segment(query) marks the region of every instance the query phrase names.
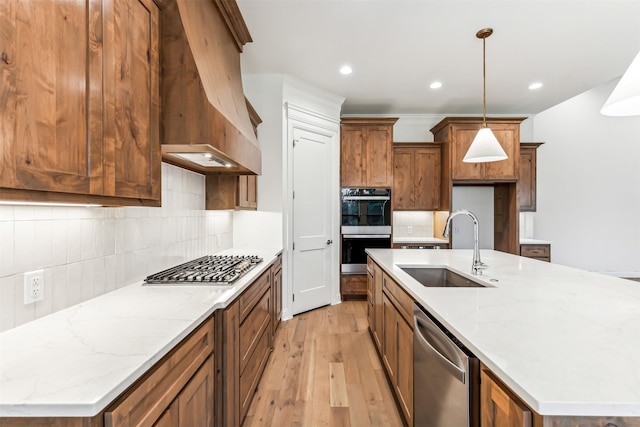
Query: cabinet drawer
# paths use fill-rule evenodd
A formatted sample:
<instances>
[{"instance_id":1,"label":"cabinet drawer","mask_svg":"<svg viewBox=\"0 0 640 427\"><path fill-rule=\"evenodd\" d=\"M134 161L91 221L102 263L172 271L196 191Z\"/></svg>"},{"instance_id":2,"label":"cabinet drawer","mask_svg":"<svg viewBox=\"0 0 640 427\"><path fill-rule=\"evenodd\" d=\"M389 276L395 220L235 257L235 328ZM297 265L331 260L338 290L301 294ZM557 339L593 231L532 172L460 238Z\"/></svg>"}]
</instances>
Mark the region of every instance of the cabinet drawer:
<instances>
[{"instance_id":1,"label":"cabinet drawer","mask_svg":"<svg viewBox=\"0 0 640 427\"><path fill-rule=\"evenodd\" d=\"M251 311L253 307L259 302L266 289L268 289L270 284L270 270L267 270L257 279L253 283L239 298L240 322L243 322L246 317Z\"/></svg>"},{"instance_id":2,"label":"cabinet drawer","mask_svg":"<svg viewBox=\"0 0 640 427\"><path fill-rule=\"evenodd\" d=\"M105 427L124 426L152 425L164 412L206 359L213 353L214 343L214 317L206 321L153 368L148 374L135 384L105 412Z\"/></svg>"},{"instance_id":3,"label":"cabinet drawer","mask_svg":"<svg viewBox=\"0 0 640 427\"><path fill-rule=\"evenodd\" d=\"M274 273L276 273L279 271L281 271L282 265L282 255L278 255L271 268L272 268Z\"/></svg>"},{"instance_id":4,"label":"cabinet drawer","mask_svg":"<svg viewBox=\"0 0 640 427\"><path fill-rule=\"evenodd\" d=\"M246 369L240 377L240 420L244 418L251 402L254 391L257 386L266 363L270 352L269 335L266 331L260 335L255 349L247 361Z\"/></svg>"},{"instance_id":5,"label":"cabinet drawer","mask_svg":"<svg viewBox=\"0 0 640 427\"><path fill-rule=\"evenodd\" d=\"M520 256L531 257L546 258L550 256L550 245L520 245Z\"/></svg>"},{"instance_id":6,"label":"cabinet drawer","mask_svg":"<svg viewBox=\"0 0 640 427\"><path fill-rule=\"evenodd\" d=\"M265 291L261 299L254 307L240 326L239 340L240 368L241 376L244 371L253 351L254 353L264 331L270 327L270 292Z\"/></svg>"},{"instance_id":7,"label":"cabinet drawer","mask_svg":"<svg viewBox=\"0 0 640 427\"><path fill-rule=\"evenodd\" d=\"M398 311L406 321L406 322L413 326L413 312L414 302L411 296L406 293L398 284L385 273L383 275L383 287L384 291L389 297L396 307Z\"/></svg>"}]
</instances>

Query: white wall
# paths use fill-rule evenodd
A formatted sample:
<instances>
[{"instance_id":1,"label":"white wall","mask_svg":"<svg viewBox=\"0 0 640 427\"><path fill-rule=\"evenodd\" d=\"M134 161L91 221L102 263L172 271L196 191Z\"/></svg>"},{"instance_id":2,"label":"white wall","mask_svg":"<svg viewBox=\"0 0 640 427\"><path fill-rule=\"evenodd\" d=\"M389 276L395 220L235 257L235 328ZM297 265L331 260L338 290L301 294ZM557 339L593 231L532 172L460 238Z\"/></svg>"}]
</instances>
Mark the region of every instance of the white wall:
<instances>
[{"instance_id":1,"label":"white wall","mask_svg":"<svg viewBox=\"0 0 640 427\"><path fill-rule=\"evenodd\" d=\"M0 205L0 331L11 328L131 283L139 281L148 275L201 256L232 247L233 223L233 211L204 211L205 176L162 163L162 207L98 208ZM27 305L23 304L23 273L44 268L44 300Z\"/></svg>"},{"instance_id":2,"label":"white wall","mask_svg":"<svg viewBox=\"0 0 640 427\"><path fill-rule=\"evenodd\" d=\"M535 238L552 241L551 261L592 271L624 276L640 276L640 117L603 117L599 111L615 85L614 81L577 96L536 115L533 122L535 140L546 142L537 150L537 212L534 217Z\"/></svg>"}]
</instances>

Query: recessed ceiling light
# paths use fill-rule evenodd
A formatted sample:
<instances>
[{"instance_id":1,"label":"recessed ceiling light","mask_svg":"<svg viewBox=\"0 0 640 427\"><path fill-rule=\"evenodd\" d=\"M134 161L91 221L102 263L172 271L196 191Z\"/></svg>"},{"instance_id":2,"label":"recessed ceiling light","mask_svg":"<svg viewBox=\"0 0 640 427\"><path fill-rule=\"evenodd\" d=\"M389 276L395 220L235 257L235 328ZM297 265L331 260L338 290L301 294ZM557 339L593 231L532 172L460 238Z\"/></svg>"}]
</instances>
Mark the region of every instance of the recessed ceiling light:
<instances>
[{"instance_id":1,"label":"recessed ceiling light","mask_svg":"<svg viewBox=\"0 0 640 427\"><path fill-rule=\"evenodd\" d=\"M531 84L530 84L528 88L531 90L533 90L540 89L543 85L543 84L539 82L535 82Z\"/></svg>"},{"instance_id":2,"label":"recessed ceiling light","mask_svg":"<svg viewBox=\"0 0 640 427\"><path fill-rule=\"evenodd\" d=\"M339 71L340 71L341 74L346 75L351 74L353 70L352 69L350 66L346 65L344 66L342 66Z\"/></svg>"},{"instance_id":3,"label":"recessed ceiling light","mask_svg":"<svg viewBox=\"0 0 640 427\"><path fill-rule=\"evenodd\" d=\"M441 87L442 87L442 83L438 81L435 81L431 83L430 86L431 89L437 89Z\"/></svg>"}]
</instances>

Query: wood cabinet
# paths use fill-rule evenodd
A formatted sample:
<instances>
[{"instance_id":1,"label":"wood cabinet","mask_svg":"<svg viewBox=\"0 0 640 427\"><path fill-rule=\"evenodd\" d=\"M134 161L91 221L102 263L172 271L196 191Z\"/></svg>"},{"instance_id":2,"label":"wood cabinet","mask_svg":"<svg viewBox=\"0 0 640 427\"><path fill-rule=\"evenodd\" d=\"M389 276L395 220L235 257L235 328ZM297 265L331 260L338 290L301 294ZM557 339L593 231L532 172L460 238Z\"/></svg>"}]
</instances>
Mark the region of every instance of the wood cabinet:
<instances>
[{"instance_id":1,"label":"wood cabinet","mask_svg":"<svg viewBox=\"0 0 640 427\"><path fill-rule=\"evenodd\" d=\"M393 201L392 205L394 210L438 210L440 206L441 146L437 143L426 144L408 143L395 143L393 150L393 182L392 195Z\"/></svg>"},{"instance_id":2,"label":"wood cabinet","mask_svg":"<svg viewBox=\"0 0 640 427\"><path fill-rule=\"evenodd\" d=\"M0 64L3 80L0 99L0 131L4 137L0 149L0 198L14 200L87 203L114 205L160 205L159 80L159 8L152 0L123 1L81 0L64 2L20 1L0 2L0 18L3 29L2 46L3 60Z\"/></svg>"},{"instance_id":3,"label":"wood cabinet","mask_svg":"<svg viewBox=\"0 0 640 427\"><path fill-rule=\"evenodd\" d=\"M371 273L368 277L368 287L370 288L371 296L371 306L372 312L370 318L370 328L373 339L378 350L382 355L382 337L384 326L383 309L383 293L382 289L383 283L383 273L381 268L369 258L367 268Z\"/></svg>"},{"instance_id":4,"label":"wood cabinet","mask_svg":"<svg viewBox=\"0 0 640 427\"><path fill-rule=\"evenodd\" d=\"M272 310L271 324L272 328L271 335L272 335L271 342L271 348L273 348L275 337L275 333L280 323L282 312L282 255L279 255L271 268L271 280Z\"/></svg>"},{"instance_id":5,"label":"wood cabinet","mask_svg":"<svg viewBox=\"0 0 640 427\"><path fill-rule=\"evenodd\" d=\"M267 362L271 347L271 321L272 317L271 282L272 273L270 269L261 274L237 299L222 312L222 324L219 332L222 340L219 344L221 356L218 370L221 374L216 388L220 391L216 396L217 407L221 408L217 416L216 425L232 426L241 425L251 402L257 385Z\"/></svg>"},{"instance_id":6,"label":"wood cabinet","mask_svg":"<svg viewBox=\"0 0 640 427\"><path fill-rule=\"evenodd\" d=\"M238 181L237 207L243 209L257 210L257 175L239 175Z\"/></svg>"},{"instance_id":7,"label":"wood cabinet","mask_svg":"<svg viewBox=\"0 0 640 427\"><path fill-rule=\"evenodd\" d=\"M383 291L382 295L383 305L383 329L382 358L393 389L404 417L409 426L413 426L413 401L414 397L413 386L413 300L404 290L383 272Z\"/></svg>"},{"instance_id":8,"label":"wood cabinet","mask_svg":"<svg viewBox=\"0 0 640 427\"><path fill-rule=\"evenodd\" d=\"M393 125L398 118L342 118L341 123L341 186L346 187L391 187L393 183L393 165L392 161Z\"/></svg>"},{"instance_id":9,"label":"wood cabinet","mask_svg":"<svg viewBox=\"0 0 640 427\"><path fill-rule=\"evenodd\" d=\"M481 367L481 427L542 427L542 420L540 416L531 410L514 394L499 382L494 376L486 367Z\"/></svg>"},{"instance_id":10,"label":"wood cabinet","mask_svg":"<svg viewBox=\"0 0 640 427\"><path fill-rule=\"evenodd\" d=\"M518 181L520 143L520 123L526 118L487 118L487 125L493 132L507 155L508 159L502 161L485 163L464 163L463 159L478 131L482 126L482 118L468 117L447 117L430 130L434 135L434 140L444 142L448 151L447 156L443 156L448 160L449 164L445 166L453 181L480 182L514 182Z\"/></svg>"},{"instance_id":11,"label":"wood cabinet","mask_svg":"<svg viewBox=\"0 0 640 427\"><path fill-rule=\"evenodd\" d=\"M104 423L106 427L147 425L176 426L194 426L193 420L198 420L197 425L212 427L214 422L214 333L215 323L212 316L164 358L148 373L131 387L108 408L104 415Z\"/></svg>"},{"instance_id":12,"label":"wood cabinet","mask_svg":"<svg viewBox=\"0 0 640 427\"><path fill-rule=\"evenodd\" d=\"M362 299L366 298L367 282L367 275L359 274L352 274L346 275L341 275L341 294L342 298L346 300L353 299Z\"/></svg>"},{"instance_id":13,"label":"wood cabinet","mask_svg":"<svg viewBox=\"0 0 640 427\"><path fill-rule=\"evenodd\" d=\"M520 256L536 259L547 262L550 262L550 244L520 244Z\"/></svg>"},{"instance_id":14,"label":"wood cabinet","mask_svg":"<svg viewBox=\"0 0 640 427\"><path fill-rule=\"evenodd\" d=\"M257 176L253 175L234 175L219 173L210 173L206 175L206 193L205 206L207 210L241 209L244 210L257 210Z\"/></svg>"},{"instance_id":15,"label":"wood cabinet","mask_svg":"<svg viewBox=\"0 0 640 427\"><path fill-rule=\"evenodd\" d=\"M537 162L537 148L544 143L529 142L531 143L520 143L520 157L519 178L517 187L519 207L520 211L525 211L536 212L536 198L537 178L536 174Z\"/></svg>"}]
</instances>

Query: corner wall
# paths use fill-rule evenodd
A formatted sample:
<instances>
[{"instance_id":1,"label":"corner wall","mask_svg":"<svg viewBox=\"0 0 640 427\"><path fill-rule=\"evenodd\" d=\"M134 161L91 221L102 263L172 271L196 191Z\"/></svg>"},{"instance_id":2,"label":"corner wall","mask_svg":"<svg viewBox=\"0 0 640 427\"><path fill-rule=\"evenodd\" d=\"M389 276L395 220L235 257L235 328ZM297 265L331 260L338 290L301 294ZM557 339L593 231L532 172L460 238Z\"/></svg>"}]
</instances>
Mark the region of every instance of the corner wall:
<instances>
[{"instance_id":1,"label":"corner wall","mask_svg":"<svg viewBox=\"0 0 640 427\"><path fill-rule=\"evenodd\" d=\"M537 212L534 216L535 238L552 241L552 262L593 271L627 277L640 276L640 117L608 117L600 114L600 109L615 86L617 80L588 91L536 115L533 122L535 140L546 142L537 150Z\"/></svg>"}]
</instances>

